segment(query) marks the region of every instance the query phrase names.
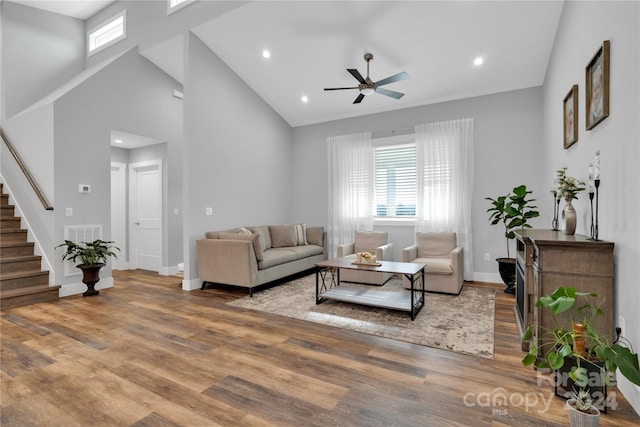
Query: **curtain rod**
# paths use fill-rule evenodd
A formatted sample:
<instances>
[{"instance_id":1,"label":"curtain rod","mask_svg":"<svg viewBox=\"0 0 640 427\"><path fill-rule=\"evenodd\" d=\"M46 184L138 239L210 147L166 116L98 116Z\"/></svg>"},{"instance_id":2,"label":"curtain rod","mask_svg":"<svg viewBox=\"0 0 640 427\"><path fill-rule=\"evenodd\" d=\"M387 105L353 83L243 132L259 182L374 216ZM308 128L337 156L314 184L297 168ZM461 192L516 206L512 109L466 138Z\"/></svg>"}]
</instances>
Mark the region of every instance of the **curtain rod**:
<instances>
[{"instance_id":1,"label":"curtain rod","mask_svg":"<svg viewBox=\"0 0 640 427\"><path fill-rule=\"evenodd\" d=\"M405 135L414 134L415 132L415 128L401 128L403 129L387 130L374 132L373 131L371 135L372 139L385 138L389 137Z\"/></svg>"}]
</instances>

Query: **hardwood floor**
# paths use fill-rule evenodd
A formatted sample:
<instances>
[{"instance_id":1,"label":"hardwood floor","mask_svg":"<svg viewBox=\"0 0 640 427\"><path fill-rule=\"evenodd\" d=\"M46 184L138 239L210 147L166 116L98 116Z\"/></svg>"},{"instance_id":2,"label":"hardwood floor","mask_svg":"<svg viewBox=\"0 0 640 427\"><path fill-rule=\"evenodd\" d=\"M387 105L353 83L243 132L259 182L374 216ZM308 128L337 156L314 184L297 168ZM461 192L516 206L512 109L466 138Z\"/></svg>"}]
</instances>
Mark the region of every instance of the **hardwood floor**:
<instances>
[{"instance_id":1,"label":"hardwood floor","mask_svg":"<svg viewBox=\"0 0 640 427\"><path fill-rule=\"evenodd\" d=\"M496 288L495 360L483 359L228 306L224 302L247 295L245 290L210 288L189 292L181 291L179 278L136 270L114 273L115 287L101 291L99 297L67 297L58 301L4 310L1 315L1 425L6 426L303 426L476 426L569 425L563 399L553 396L551 385L538 386L534 370L520 366L521 353L513 317L513 297L496 285L475 283L465 285ZM616 394L618 409L602 416L600 426L638 426L640 421L620 392Z\"/></svg>"}]
</instances>

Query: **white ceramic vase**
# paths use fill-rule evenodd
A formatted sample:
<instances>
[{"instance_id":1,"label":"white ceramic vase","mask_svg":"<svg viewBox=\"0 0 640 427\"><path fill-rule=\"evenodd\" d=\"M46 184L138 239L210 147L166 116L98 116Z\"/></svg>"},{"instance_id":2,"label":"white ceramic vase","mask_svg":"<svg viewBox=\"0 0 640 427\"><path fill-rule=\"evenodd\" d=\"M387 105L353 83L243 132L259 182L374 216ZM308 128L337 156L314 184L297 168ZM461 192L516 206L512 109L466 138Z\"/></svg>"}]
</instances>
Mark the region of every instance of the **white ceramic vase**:
<instances>
[{"instance_id":1,"label":"white ceramic vase","mask_svg":"<svg viewBox=\"0 0 640 427\"><path fill-rule=\"evenodd\" d=\"M569 399L566 404L566 408L568 412L569 416L569 423L570 427L598 427L599 425L600 412L597 408L593 407L594 414L591 414L580 411L575 408L575 399Z\"/></svg>"},{"instance_id":2,"label":"white ceramic vase","mask_svg":"<svg viewBox=\"0 0 640 427\"><path fill-rule=\"evenodd\" d=\"M564 208L562 213L562 217L565 222L565 226L564 233L566 235L574 235L576 229L577 217L576 212L572 205L572 199L565 199L566 204Z\"/></svg>"}]
</instances>

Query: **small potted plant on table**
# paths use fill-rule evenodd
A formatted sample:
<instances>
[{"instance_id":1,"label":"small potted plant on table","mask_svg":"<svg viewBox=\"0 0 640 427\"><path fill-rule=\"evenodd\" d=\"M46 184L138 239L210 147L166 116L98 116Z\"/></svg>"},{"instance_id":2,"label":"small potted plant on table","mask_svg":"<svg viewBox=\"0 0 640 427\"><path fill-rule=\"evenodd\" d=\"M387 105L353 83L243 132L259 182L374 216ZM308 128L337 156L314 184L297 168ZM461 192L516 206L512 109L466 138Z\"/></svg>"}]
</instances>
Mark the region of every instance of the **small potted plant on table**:
<instances>
[{"instance_id":1,"label":"small potted plant on table","mask_svg":"<svg viewBox=\"0 0 640 427\"><path fill-rule=\"evenodd\" d=\"M87 285L87 291L83 293L83 296L89 296L98 295L99 291L95 289L95 285L99 280L99 271L106 263L109 257L117 258L115 250L119 251L120 249L114 245L114 241L104 241L99 239L92 242L85 242L77 243L67 240L62 244L55 247L66 247L66 250L62 257L63 261L68 260L74 262L79 259L80 263L75 266L83 271L83 283Z\"/></svg>"}]
</instances>

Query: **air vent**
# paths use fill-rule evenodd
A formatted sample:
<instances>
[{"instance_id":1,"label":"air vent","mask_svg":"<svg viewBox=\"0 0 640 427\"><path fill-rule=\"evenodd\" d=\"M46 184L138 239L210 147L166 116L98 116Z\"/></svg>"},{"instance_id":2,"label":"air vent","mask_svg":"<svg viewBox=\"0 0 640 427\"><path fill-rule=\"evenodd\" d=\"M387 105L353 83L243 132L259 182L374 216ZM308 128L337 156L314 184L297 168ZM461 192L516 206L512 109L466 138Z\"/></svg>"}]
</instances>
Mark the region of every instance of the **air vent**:
<instances>
[{"instance_id":1,"label":"air vent","mask_svg":"<svg viewBox=\"0 0 640 427\"><path fill-rule=\"evenodd\" d=\"M72 226L64 226L64 240L70 240L77 243L86 242L91 242L97 239L102 239L102 225L76 225ZM81 275L83 273L76 266L78 262L65 261L64 273L65 277Z\"/></svg>"}]
</instances>

